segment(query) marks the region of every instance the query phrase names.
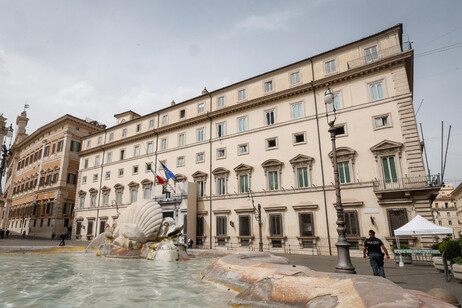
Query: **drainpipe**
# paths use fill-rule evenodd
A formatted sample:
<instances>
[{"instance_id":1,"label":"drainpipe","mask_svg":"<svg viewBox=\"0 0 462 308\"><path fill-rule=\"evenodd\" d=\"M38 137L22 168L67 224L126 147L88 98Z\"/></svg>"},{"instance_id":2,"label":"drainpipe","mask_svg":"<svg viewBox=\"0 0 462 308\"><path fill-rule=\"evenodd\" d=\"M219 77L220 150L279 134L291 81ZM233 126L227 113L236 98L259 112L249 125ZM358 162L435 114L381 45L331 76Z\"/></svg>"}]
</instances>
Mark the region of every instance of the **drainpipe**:
<instances>
[{"instance_id":1,"label":"drainpipe","mask_svg":"<svg viewBox=\"0 0 462 308\"><path fill-rule=\"evenodd\" d=\"M209 115L209 112L206 113L207 117L209 120L209 173L209 214L210 236L209 241L210 243L210 249L212 249L212 220L212 168L212 119ZM208 92L206 93L209 95L210 101L209 107L211 113L212 110L212 98L211 94Z\"/></svg>"},{"instance_id":2,"label":"drainpipe","mask_svg":"<svg viewBox=\"0 0 462 308\"><path fill-rule=\"evenodd\" d=\"M159 135L157 131L155 131L156 139L155 157L155 162L154 160L155 165L154 166L156 174L157 174L157 169L158 145L158 139ZM152 196L154 199L155 195L155 191L156 183L157 179L155 177L154 179L154 188L152 192ZM157 117L157 122L158 128L160 127L159 123L160 117L158 112Z\"/></svg>"},{"instance_id":3,"label":"drainpipe","mask_svg":"<svg viewBox=\"0 0 462 308\"><path fill-rule=\"evenodd\" d=\"M312 74L312 78L311 85L313 93L314 98L315 112L318 139L318 143L320 159L321 170L322 180L322 187L324 203L326 223L327 229L327 234L329 250L329 255L332 256L332 252L330 236L329 223L327 207L327 202L325 185L325 181L323 163L323 157L322 153L320 133L319 120L318 110L317 108L316 91L314 85L314 80L315 80L313 64L312 58L310 58Z\"/></svg>"},{"instance_id":4,"label":"drainpipe","mask_svg":"<svg viewBox=\"0 0 462 308\"><path fill-rule=\"evenodd\" d=\"M98 237L97 236L98 229L98 225L100 206L100 201L102 192L101 191L102 185L103 171L104 167L105 151L106 138L107 134L107 130L105 130L103 146L101 147L103 151L102 154L100 173L100 177L98 193L98 203L96 220L95 225L95 234L94 238ZM100 232L101 234L101 229Z\"/></svg>"}]
</instances>

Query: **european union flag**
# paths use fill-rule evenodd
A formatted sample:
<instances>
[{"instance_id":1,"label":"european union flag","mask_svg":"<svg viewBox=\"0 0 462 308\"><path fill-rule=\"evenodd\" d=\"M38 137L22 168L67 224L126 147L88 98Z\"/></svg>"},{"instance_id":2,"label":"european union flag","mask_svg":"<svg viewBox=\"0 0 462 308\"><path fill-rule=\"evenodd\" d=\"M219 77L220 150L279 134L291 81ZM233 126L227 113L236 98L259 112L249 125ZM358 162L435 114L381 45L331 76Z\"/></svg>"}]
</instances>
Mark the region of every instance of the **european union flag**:
<instances>
[{"instance_id":1,"label":"european union flag","mask_svg":"<svg viewBox=\"0 0 462 308\"><path fill-rule=\"evenodd\" d=\"M165 175L168 182L168 179L172 178L176 181L179 182L175 175L161 162L159 163L161 164L164 171Z\"/></svg>"}]
</instances>

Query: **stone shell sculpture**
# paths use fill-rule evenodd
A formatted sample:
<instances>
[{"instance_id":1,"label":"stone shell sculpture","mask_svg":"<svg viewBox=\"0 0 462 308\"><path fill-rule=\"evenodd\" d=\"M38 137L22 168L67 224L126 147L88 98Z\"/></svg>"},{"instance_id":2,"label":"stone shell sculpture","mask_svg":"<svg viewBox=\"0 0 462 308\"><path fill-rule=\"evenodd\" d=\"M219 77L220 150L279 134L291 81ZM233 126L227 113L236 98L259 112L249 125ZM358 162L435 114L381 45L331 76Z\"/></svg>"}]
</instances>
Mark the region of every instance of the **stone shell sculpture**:
<instances>
[{"instance_id":1,"label":"stone shell sculpture","mask_svg":"<svg viewBox=\"0 0 462 308\"><path fill-rule=\"evenodd\" d=\"M124 213L120 217L113 235L115 239L113 244L120 247L128 249L136 249L141 247L144 243L157 240L158 234L161 227L163 219L161 206L155 201L149 200L147 201L139 202L129 205Z\"/></svg>"}]
</instances>

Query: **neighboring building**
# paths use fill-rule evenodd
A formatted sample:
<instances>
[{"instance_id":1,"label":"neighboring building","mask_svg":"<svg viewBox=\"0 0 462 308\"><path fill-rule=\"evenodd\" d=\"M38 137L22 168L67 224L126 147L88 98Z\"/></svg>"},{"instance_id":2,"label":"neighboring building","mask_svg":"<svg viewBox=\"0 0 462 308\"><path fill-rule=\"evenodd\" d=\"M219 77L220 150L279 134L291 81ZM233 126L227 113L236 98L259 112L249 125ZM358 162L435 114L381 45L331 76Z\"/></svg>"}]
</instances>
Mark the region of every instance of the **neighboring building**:
<instances>
[{"instance_id":1,"label":"neighboring building","mask_svg":"<svg viewBox=\"0 0 462 308\"><path fill-rule=\"evenodd\" d=\"M17 134L12 147L13 154L9 159L5 190L6 214L2 222L2 228L8 228L12 234L21 234L25 231L29 236L44 237L51 237L52 233L59 234L70 233L73 220L73 210L79 165L78 153L81 147L81 138L104 129L96 123L90 123L69 115L63 116L54 121L43 126L30 135L26 135L26 126L29 120L25 111L17 119Z\"/></svg>"},{"instance_id":2,"label":"neighboring building","mask_svg":"<svg viewBox=\"0 0 462 308\"><path fill-rule=\"evenodd\" d=\"M413 51L410 45L402 42L402 25L400 24L376 34L326 52L211 92L204 89L202 95L143 116L130 111L116 115L117 125L83 139L76 204L75 231L79 237L92 237L102 232L107 224L111 226L126 206L153 193L155 198L176 205L164 208L166 213L173 210L179 224L187 217L187 235L204 247L258 247L258 226L248 193L250 189L254 202L262 206L264 249L287 249L323 253L336 252L337 233L331 139L328 131L324 93L328 83L335 94L334 104L337 111L337 152L348 240L354 249L360 249L369 229L375 229L378 235L390 244L394 241L394 231L418 214L432 220L431 203L438 193L440 186L438 177L426 176L413 108ZM153 176L146 168L146 162L152 162L160 174L159 161L163 162L183 181L196 183L197 199L179 186L169 196L170 186L153 185ZM401 239L413 246L420 246L420 238L411 237ZM424 246L432 240L423 238ZM328 106L331 118L333 106Z\"/></svg>"},{"instance_id":3,"label":"neighboring building","mask_svg":"<svg viewBox=\"0 0 462 308\"><path fill-rule=\"evenodd\" d=\"M8 149L7 138L8 128L6 124L6 120L8 120L2 115L4 114L0 114L0 172L2 172L2 167L6 169L6 163L7 157L4 157L5 154L3 148ZM0 174L0 230L2 226L1 223L5 214L5 200L3 192L4 184L3 186L4 180L3 174Z\"/></svg>"},{"instance_id":4,"label":"neighboring building","mask_svg":"<svg viewBox=\"0 0 462 308\"><path fill-rule=\"evenodd\" d=\"M457 215L458 229L456 229L456 236L460 237L462 234L461 235L462 229L462 183L460 183L451 193L451 197L452 199L457 212L456 217Z\"/></svg>"},{"instance_id":5,"label":"neighboring building","mask_svg":"<svg viewBox=\"0 0 462 308\"><path fill-rule=\"evenodd\" d=\"M461 229L461 221L460 214L457 208L457 204L453 196L454 188L451 184L446 184L441 187L440 191L436 199L433 201L432 206L433 215L435 223L441 226L453 228L457 237Z\"/></svg>"}]
</instances>

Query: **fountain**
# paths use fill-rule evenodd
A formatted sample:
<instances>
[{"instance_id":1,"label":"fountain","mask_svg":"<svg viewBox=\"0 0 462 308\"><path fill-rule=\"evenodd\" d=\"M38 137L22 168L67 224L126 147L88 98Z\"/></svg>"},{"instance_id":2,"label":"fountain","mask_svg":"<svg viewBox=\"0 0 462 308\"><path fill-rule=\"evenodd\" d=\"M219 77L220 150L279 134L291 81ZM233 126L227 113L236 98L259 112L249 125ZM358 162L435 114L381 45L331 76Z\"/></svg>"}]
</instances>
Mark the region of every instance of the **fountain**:
<instances>
[{"instance_id":1,"label":"fountain","mask_svg":"<svg viewBox=\"0 0 462 308\"><path fill-rule=\"evenodd\" d=\"M176 226L175 221L169 217L163 219L161 206L154 200L133 203L127 207L126 211L121 215L113 232L110 228L98 236L88 245L87 250L97 250L97 255L102 256L116 258L144 258L150 260L158 260L175 261L188 259L185 245L179 243L178 239L182 232L183 226Z\"/></svg>"}]
</instances>

